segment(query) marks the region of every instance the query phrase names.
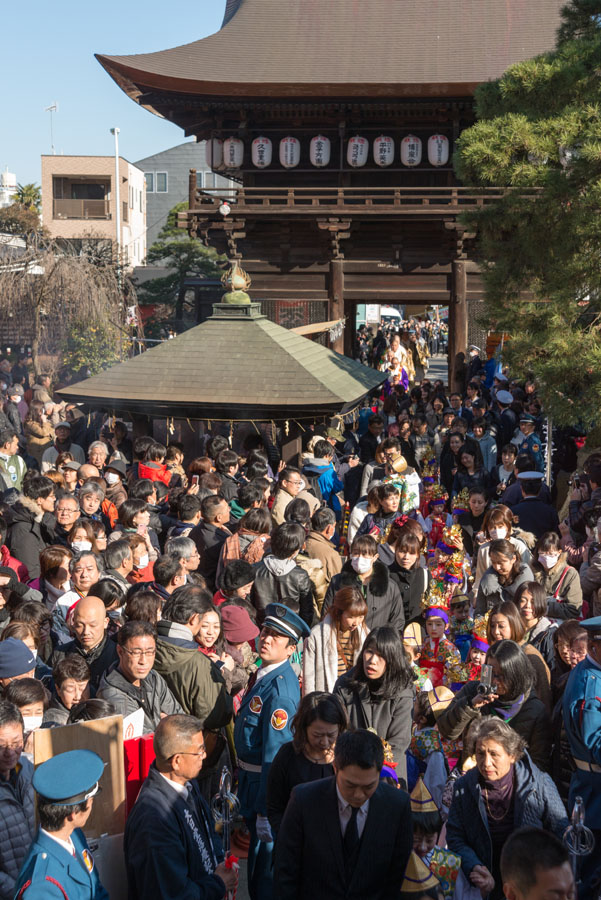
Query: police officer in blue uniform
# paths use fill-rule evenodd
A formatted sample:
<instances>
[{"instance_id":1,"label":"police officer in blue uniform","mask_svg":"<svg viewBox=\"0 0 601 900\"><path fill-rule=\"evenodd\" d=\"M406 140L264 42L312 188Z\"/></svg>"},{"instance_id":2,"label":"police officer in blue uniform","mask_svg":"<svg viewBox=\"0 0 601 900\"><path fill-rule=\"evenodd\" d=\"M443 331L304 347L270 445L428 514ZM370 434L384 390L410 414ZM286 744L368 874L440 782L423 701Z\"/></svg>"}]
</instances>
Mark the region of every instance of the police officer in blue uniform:
<instances>
[{"instance_id":1,"label":"police officer in blue uniform","mask_svg":"<svg viewBox=\"0 0 601 900\"><path fill-rule=\"evenodd\" d=\"M601 872L601 615L579 623L588 631L588 655L571 671L563 697L564 724L575 766L570 785L569 800L569 809L572 810L576 796L582 797L585 809L585 824L592 830L595 837L595 849L583 861L581 873L582 891L579 896L592 897L592 885Z\"/></svg>"},{"instance_id":2,"label":"police officer in blue uniform","mask_svg":"<svg viewBox=\"0 0 601 900\"><path fill-rule=\"evenodd\" d=\"M248 886L251 900L273 900L273 877L272 864L273 840L267 816L266 803L267 780L271 763L281 746L292 739L291 722L300 700L299 680L290 663L299 639L308 637L310 633L308 626L298 615L282 604L273 603L266 606L266 614L259 640L259 652L262 663L255 676L251 677L235 723L234 739L239 769L239 786L238 795L242 811L250 831L250 843L248 857Z\"/></svg>"},{"instance_id":3,"label":"police officer in blue uniform","mask_svg":"<svg viewBox=\"0 0 601 900\"><path fill-rule=\"evenodd\" d=\"M57 755L39 766L33 775L33 785L38 795L38 813L40 826L19 874L15 890L15 900L109 900L109 896L101 883L82 829L90 815L94 796L99 789L99 782L104 770L104 763L98 755L88 750L74 750Z\"/></svg>"},{"instance_id":4,"label":"police officer in blue uniform","mask_svg":"<svg viewBox=\"0 0 601 900\"><path fill-rule=\"evenodd\" d=\"M519 453L528 453L532 458L534 462L536 471L541 472L545 472L545 461L541 439L535 432L536 425L536 421L535 417L527 413L520 414L520 429L525 437L525 440L519 445Z\"/></svg>"}]
</instances>

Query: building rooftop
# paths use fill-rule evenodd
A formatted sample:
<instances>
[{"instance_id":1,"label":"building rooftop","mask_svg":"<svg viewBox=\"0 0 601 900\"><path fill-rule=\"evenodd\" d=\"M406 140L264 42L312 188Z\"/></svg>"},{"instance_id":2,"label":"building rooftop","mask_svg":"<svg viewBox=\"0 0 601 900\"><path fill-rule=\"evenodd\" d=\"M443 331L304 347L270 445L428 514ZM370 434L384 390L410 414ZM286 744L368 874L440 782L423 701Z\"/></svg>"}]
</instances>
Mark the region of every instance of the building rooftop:
<instances>
[{"instance_id":1,"label":"building rooftop","mask_svg":"<svg viewBox=\"0 0 601 900\"><path fill-rule=\"evenodd\" d=\"M125 56L96 55L100 63L129 96L145 105L143 94L157 91L227 98L297 97L304 98L470 96L479 83L498 77L512 64L553 48L563 0L436 0L430 4L406 0L227 0L223 27L213 35L186 45L154 53Z\"/></svg>"}]
</instances>

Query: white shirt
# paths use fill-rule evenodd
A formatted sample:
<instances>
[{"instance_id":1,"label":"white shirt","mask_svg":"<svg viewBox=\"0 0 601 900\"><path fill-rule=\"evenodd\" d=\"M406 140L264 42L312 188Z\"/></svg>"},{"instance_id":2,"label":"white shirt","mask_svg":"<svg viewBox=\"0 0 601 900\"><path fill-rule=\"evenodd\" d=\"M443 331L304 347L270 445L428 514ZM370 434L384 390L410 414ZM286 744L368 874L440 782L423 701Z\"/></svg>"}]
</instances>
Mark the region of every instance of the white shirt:
<instances>
[{"instance_id":1,"label":"white shirt","mask_svg":"<svg viewBox=\"0 0 601 900\"><path fill-rule=\"evenodd\" d=\"M73 843L69 837L66 841L58 837L54 833L46 831L45 829L41 828L41 832L46 836L56 842L65 849L68 854L72 856L76 856L76 852L75 847Z\"/></svg>"},{"instance_id":2,"label":"white shirt","mask_svg":"<svg viewBox=\"0 0 601 900\"><path fill-rule=\"evenodd\" d=\"M338 801L339 818L343 838L352 815L352 807L342 796L336 784L336 789ZM368 799L359 809L357 816L357 829L359 838L361 838L363 833L368 813L370 800Z\"/></svg>"},{"instance_id":3,"label":"white shirt","mask_svg":"<svg viewBox=\"0 0 601 900\"><path fill-rule=\"evenodd\" d=\"M258 669L257 674L257 682L268 674L284 664L288 660L284 660L284 661L277 663L270 664L266 666L262 666Z\"/></svg>"},{"instance_id":4,"label":"white shirt","mask_svg":"<svg viewBox=\"0 0 601 900\"><path fill-rule=\"evenodd\" d=\"M159 773L164 780L179 794L183 795L184 797L188 797L189 790L188 783L181 784L170 779L162 773Z\"/></svg>"}]
</instances>

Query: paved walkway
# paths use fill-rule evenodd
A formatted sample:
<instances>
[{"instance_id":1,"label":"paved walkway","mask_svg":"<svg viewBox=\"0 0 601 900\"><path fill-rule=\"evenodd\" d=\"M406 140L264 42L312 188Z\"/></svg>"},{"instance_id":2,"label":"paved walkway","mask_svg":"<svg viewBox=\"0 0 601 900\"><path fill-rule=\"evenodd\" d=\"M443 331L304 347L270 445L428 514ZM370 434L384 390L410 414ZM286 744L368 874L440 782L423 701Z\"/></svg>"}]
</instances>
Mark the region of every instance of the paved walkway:
<instances>
[{"instance_id":1,"label":"paved walkway","mask_svg":"<svg viewBox=\"0 0 601 900\"><path fill-rule=\"evenodd\" d=\"M447 386L448 378L448 360L447 355L438 354L430 358L427 373L428 378L433 381L440 378Z\"/></svg>"}]
</instances>

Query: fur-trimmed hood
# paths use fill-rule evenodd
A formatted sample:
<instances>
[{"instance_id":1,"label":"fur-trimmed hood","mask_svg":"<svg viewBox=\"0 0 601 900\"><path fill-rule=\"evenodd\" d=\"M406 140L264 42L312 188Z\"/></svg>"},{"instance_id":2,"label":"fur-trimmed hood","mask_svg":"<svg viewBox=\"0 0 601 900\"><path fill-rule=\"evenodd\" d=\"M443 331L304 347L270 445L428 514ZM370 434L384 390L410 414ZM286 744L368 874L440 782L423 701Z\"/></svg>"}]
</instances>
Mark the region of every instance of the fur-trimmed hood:
<instances>
[{"instance_id":1,"label":"fur-trimmed hood","mask_svg":"<svg viewBox=\"0 0 601 900\"><path fill-rule=\"evenodd\" d=\"M13 522L21 521L26 522L34 522L41 523L44 513L35 501L22 495L18 501L13 505Z\"/></svg>"},{"instance_id":2,"label":"fur-trimmed hood","mask_svg":"<svg viewBox=\"0 0 601 900\"><path fill-rule=\"evenodd\" d=\"M379 561L375 561L373 568L373 573L369 582L369 589L374 596L381 596L387 593L389 586L389 572L387 566ZM342 568L340 578L340 587L356 586L359 580L359 578L352 566L351 562L347 561Z\"/></svg>"}]
</instances>

